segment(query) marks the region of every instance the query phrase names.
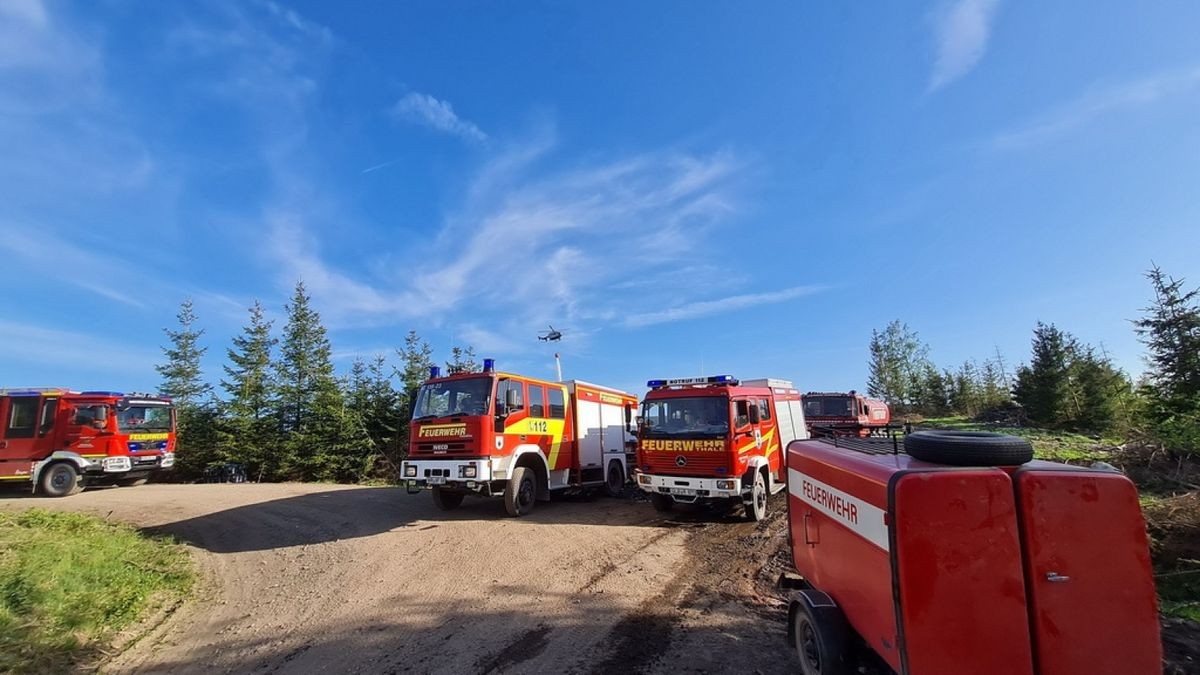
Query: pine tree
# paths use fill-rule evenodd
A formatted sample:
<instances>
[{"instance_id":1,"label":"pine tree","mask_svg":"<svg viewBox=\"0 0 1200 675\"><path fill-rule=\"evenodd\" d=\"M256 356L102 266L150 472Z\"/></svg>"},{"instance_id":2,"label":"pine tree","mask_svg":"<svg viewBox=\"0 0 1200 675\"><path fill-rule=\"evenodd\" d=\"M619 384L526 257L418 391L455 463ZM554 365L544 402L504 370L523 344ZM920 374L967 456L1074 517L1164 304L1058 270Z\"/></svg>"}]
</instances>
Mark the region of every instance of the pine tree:
<instances>
[{"instance_id":1,"label":"pine tree","mask_svg":"<svg viewBox=\"0 0 1200 675\"><path fill-rule=\"evenodd\" d=\"M447 372L460 372L471 373L478 372L482 369L480 365L476 360L476 355L472 346L468 346L464 348L457 346L451 347L451 359L446 362Z\"/></svg>"},{"instance_id":2,"label":"pine tree","mask_svg":"<svg viewBox=\"0 0 1200 675\"><path fill-rule=\"evenodd\" d=\"M1153 303L1143 310L1143 317L1134 322L1136 332L1147 349L1147 361L1150 367L1144 392L1146 401L1142 415L1145 425L1164 445L1189 452L1200 452L1200 289L1184 290L1184 280L1169 277L1156 266L1147 273L1155 295Z\"/></svg>"},{"instance_id":3,"label":"pine tree","mask_svg":"<svg viewBox=\"0 0 1200 675\"><path fill-rule=\"evenodd\" d=\"M323 456L333 451L328 446L342 434L344 402L332 367L330 342L319 315L311 306L311 300L302 281L298 282L290 302L285 306L287 321L279 346L279 358L275 365L277 399L275 403L280 431L286 435L284 469L286 477L304 478L325 472Z\"/></svg>"},{"instance_id":4,"label":"pine tree","mask_svg":"<svg viewBox=\"0 0 1200 675\"><path fill-rule=\"evenodd\" d=\"M244 463L248 475L261 480L279 467L279 458L275 456L280 444L271 404L275 396L274 381L271 366L272 349L279 341L271 336L272 322L266 319L262 304L256 301L250 309L250 323L243 328L242 334L233 338L233 347L227 349L229 364L224 367L226 377L221 383L229 398L226 407L226 426L229 432L223 441L224 453L230 460Z\"/></svg>"},{"instance_id":5,"label":"pine tree","mask_svg":"<svg viewBox=\"0 0 1200 675\"><path fill-rule=\"evenodd\" d=\"M915 408L920 394L919 389L928 359L928 349L920 340L916 332L898 320L893 320L883 331L873 330L869 346L870 357L868 381L868 391L871 396L882 399L900 413Z\"/></svg>"},{"instance_id":6,"label":"pine tree","mask_svg":"<svg viewBox=\"0 0 1200 675\"><path fill-rule=\"evenodd\" d=\"M1038 322L1034 332L1030 365L1018 367L1016 384L1014 388L1014 399L1021 405L1032 422L1045 426L1054 426L1064 419L1064 412L1067 402L1069 368L1074 340L1052 324L1048 325Z\"/></svg>"},{"instance_id":7,"label":"pine tree","mask_svg":"<svg viewBox=\"0 0 1200 675\"><path fill-rule=\"evenodd\" d=\"M954 381L952 399L952 406L956 412L972 418L981 412L981 394L979 384L979 373L976 364L971 361L964 361L954 376Z\"/></svg>"},{"instance_id":8,"label":"pine tree","mask_svg":"<svg viewBox=\"0 0 1200 675\"><path fill-rule=\"evenodd\" d=\"M210 385L203 380L201 361L206 349L198 344L205 331L196 327L197 320L191 299L186 299L181 304L177 317L179 330L164 329L170 343L163 351L166 361L154 367L163 379L159 389L161 393L172 398L175 404L177 420L177 451L178 473L185 476L200 476L209 465L219 461L216 423L218 414Z\"/></svg>"},{"instance_id":9,"label":"pine tree","mask_svg":"<svg viewBox=\"0 0 1200 675\"><path fill-rule=\"evenodd\" d=\"M434 365L432 348L428 343L420 338L415 330L410 330L405 339L404 348L396 351L402 363L402 369L399 373L401 382L403 404L407 413L402 418L399 433L400 443L407 443L408 433L408 420L411 416L412 407L415 403L414 398L418 389L428 378L430 368Z\"/></svg>"}]
</instances>

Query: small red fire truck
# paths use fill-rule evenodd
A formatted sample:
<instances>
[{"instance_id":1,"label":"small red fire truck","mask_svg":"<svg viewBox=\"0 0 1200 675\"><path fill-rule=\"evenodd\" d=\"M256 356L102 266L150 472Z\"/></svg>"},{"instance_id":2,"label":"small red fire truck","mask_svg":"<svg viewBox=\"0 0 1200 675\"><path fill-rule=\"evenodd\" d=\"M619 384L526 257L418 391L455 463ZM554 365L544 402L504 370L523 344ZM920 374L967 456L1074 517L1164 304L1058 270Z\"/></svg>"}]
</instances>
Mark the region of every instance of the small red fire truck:
<instances>
[{"instance_id":1,"label":"small red fire truck","mask_svg":"<svg viewBox=\"0 0 1200 675\"><path fill-rule=\"evenodd\" d=\"M848 393L810 392L804 395L804 407L805 417L810 433L815 436L840 435L849 435L867 436L878 430L886 429L890 422L890 410L885 402L865 397L852 390Z\"/></svg>"},{"instance_id":2,"label":"small red fire truck","mask_svg":"<svg viewBox=\"0 0 1200 675\"><path fill-rule=\"evenodd\" d=\"M495 371L494 359L484 359L483 372L441 375L438 367L431 368L430 378L417 392L410 429L409 457L402 464L402 475L410 492L430 489L435 504L444 511L458 507L466 495L503 497L507 512L514 517L529 513L538 501L548 501L552 491L602 487L614 496L623 489L627 475L625 446L632 438L632 418L637 397L620 391L579 381L553 382Z\"/></svg>"},{"instance_id":3,"label":"small red fire truck","mask_svg":"<svg viewBox=\"0 0 1200 675\"><path fill-rule=\"evenodd\" d=\"M110 483L133 485L144 483L152 472L173 467L175 444L175 413L169 398L104 391L76 392L59 388L0 390L0 481L29 482L36 492L54 497L67 496L80 490L85 484Z\"/></svg>"},{"instance_id":4,"label":"small red fire truck","mask_svg":"<svg viewBox=\"0 0 1200 675\"><path fill-rule=\"evenodd\" d=\"M648 381L649 391L643 401L639 425L636 484L648 493L656 510L669 511L675 502L692 503L711 500L737 500L743 504L747 518L760 521L766 514L767 495L781 490L785 483L783 450L792 440L808 438L800 394L789 381L770 378L740 382L728 375L701 378L662 379Z\"/></svg>"},{"instance_id":5,"label":"small red fire truck","mask_svg":"<svg viewBox=\"0 0 1200 675\"><path fill-rule=\"evenodd\" d=\"M827 438L792 443L788 449L789 531L794 565L803 578L790 603L788 632L806 675L855 673L856 645L866 645L896 672L910 675L970 674L975 675L1156 675L1162 671L1157 605L1146 531L1134 485L1121 473L1032 460L1032 449L1023 439L980 432L922 432L903 438Z\"/></svg>"}]
</instances>

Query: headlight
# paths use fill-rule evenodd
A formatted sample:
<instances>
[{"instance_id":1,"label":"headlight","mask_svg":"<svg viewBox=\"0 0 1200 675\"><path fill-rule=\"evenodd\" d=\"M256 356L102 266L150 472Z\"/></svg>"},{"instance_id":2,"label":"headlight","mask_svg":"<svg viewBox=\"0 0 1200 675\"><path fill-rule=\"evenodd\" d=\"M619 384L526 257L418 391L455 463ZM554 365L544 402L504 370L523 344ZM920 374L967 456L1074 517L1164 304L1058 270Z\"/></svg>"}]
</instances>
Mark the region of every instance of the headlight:
<instances>
[{"instance_id":1,"label":"headlight","mask_svg":"<svg viewBox=\"0 0 1200 675\"><path fill-rule=\"evenodd\" d=\"M414 465L405 465L404 470L404 477L417 477L417 467Z\"/></svg>"},{"instance_id":2,"label":"headlight","mask_svg":"<svg viewBox=\"0 0 1200 675\"><path fill-rule=\"evenodd\" d=\"M477 467L474 464L470 465L460 466L460 476L467 478L475 478L477 475Z\"/></svg>"},{"instance_id":3,"label":"headlight","mask_svg":"<svg viewBox=\"0 0 1200 675\"><path fill-rule=\"evenodd\" d=\"M735 489L736 485L736 481L732 480L718 480L716 483L717 489L722 490L731 490Z\"/></svg>"},{"instance_id":4,"label":"headlight","mask_svg":"<svg viewBox=\"0 0 1200 675\"><path fill-rule=\"evenodd\" d=\"M640 474L638 477L639 484L648 485L651 483L651 479L649 475Z\"/></svg>"}]
</instances>

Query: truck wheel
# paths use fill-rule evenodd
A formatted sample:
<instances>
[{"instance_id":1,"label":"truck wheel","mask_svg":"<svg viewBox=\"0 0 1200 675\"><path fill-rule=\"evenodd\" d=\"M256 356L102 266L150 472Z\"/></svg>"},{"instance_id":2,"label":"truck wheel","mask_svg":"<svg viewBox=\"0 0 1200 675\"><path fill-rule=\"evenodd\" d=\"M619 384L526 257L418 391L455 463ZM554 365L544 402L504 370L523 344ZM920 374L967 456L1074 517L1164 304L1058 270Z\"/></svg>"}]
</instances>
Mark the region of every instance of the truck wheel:
<instances>
[{"instance_id":1,"label":"truck wheel","mask_svg":"<svg viewBox=\"0 0 1200 675\"><path fill-rule=\"evenodd\" d=\"M911 456L922 461L957 466L1010 466L1023 464L1033 459L1033 448L1027 440L1018 437L987 432L944 430L927 430L911 433L904 438L904 449Z\"/></svg>"},{"instance_id":2,"label":"truck wheel","mask_svg":"<svg viewBox=\"0 0 1200 675\"><path fill-rule=\"evenodd\" d=\"M40 476L39 486L42 493L50 497L65 497L76 493L82 489L79 479L79 474L75 465L68 462L59 462L47 467Z\"/></svg>"},{"instance_id":3,"label":"truck wheel","mask_svg":"<svg viewBox=\"0 0 1200 675\"><path fill-rule=\"evenodd\" d=\"M848 632L844 616L836 606L811 607L804 601L794 603L793 640L801 666L800 671L804 675L849 675L851 671L848 662Z\"/></svg>"},{"instance_id":4,"label":"truck wheel","mask_svg":"<svg viewBox=\"0 0 1200 675\"><path fill-rule=\"evenodd\" d=\"M528 514L534 509L536 498L537 489L535 476L529 468L523 467L517 467L513 471L506 487L504 499L506 511L510 516L517 517Z\"/></svg>"},{"instance_id":5,"label":"truck wheel","mask_svg":"<svg viewBox=\"0 0 1200 675\"><path fill-rule=\"evenodd\" d=\"M622 495L625 481L625 474L620 461L616 460L610 460L608 467L605 486L605 493L611 497L618 497Z\"/></svg>"},{"instance_id":6,"label":"truck wheel","mask_svg":"<svg viewBox=\"0 0 1200 675\"><path fill-rule=\"evenodd\" d=\"M464 497L463 493L447 490L441 487L436 486L431 489L432 498L435 504L441 511L449 511L455 509L460 506L463 501Z\"/></svg>"},{"instance_id":7,"label":"truck wheel","mask_svg":"<svg viewBox=\"0 0 1200 675\"><path fill-rule=\"evenodd\" d=\"M669 512L673 509L674 501L669 495L655 493L651 493L650 498L651 502L656 511L661 512Z\"/></svg>"},{"instance_id":8,"label":"truck wheel","mask_svg":"<svg viewBox=\"0 0 1200 675\"><path fill-rule=\"evenodd\" d=\"M762 520L766 517L767 509L767 498L768 494L765 480L761 471L756 471L753 486L750 495L750 500L743 503L746 518L751 521L757 522Z\"/></svg>"},{"instance_id":9,"label":"truck wheel","mask_svg":"<svg viewBox=\"0 0 1200 675\"><path fill-rule=\"evenodd\" d=\"M148 478L142 477L138 478L124 479L117 481L117 485L123 487L131 487L144 485L148 482Z\"/></svg>"}]
</instances>

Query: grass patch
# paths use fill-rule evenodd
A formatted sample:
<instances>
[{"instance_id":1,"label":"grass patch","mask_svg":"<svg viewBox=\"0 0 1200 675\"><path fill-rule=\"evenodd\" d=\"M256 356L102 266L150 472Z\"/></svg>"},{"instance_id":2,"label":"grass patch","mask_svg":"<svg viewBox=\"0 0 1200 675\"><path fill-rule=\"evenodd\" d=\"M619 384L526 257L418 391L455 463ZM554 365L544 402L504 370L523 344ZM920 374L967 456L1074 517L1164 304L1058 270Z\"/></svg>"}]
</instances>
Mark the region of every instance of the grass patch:
<instances>
[{"instance_id":1,"label":"grass patch","mask_svg":"<svg viewBox=\"0 0 1200 675\"><path fill-rule=\"evenodd\" d=\"M1096 460L1107 461L1111 454L1110 448L1119 444L1118 439L1103 439L1070 432L1041 429L1028 427L1006 426L975 421L965 417L925 418L919 426L928 428L973 431L986 431L1011 435L1024 438L1032 444L1036 458L1055 461L1074 463L1089 463Z\"/></svg>"},{"instance_id":2,"label":"grass patch","mask_svg":"<svg viewBox=\"0 0 1200 675\"><path fill-rule=\"evenodd\" d=\"M143 536L131 527L80 514L31 509L20 512L0 512L0 672L59 672L96 656L116 632L137 621L150 606L187 594L195 578L186 550L171 541Z\"/></svg>"}]
</instances>

